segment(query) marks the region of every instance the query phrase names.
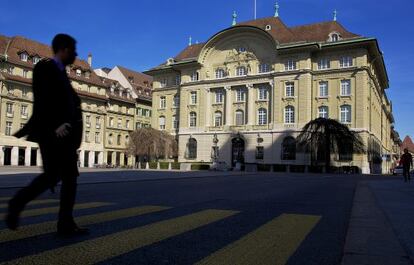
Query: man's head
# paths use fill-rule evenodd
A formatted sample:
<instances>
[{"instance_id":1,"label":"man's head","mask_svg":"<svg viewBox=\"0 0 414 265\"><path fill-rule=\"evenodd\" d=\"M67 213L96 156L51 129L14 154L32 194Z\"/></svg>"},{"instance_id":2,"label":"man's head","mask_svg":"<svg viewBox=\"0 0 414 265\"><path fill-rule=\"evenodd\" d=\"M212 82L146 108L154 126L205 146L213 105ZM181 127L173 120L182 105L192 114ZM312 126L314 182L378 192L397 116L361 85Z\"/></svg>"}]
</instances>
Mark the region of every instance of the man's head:
<instances>
[{"instance_id":1,"label":"man's head","mask_svg":"<svg viewBox=\"0 0 414 265\"><path fill-rule=\"evenodd\" d=\"M406 147L404 150L404 153L408 153L408 149Z\"/></svg>"},{"instance_id":2,"label":"man's head","mask_svg":"<svg viewBox=\"0 0 414 265\"><path fill-rule=\"evenodd\" d=\"M59 58L62 63L66 66L72 64L75 60L77 55L76 48L76 40L72 37L66 34L58 34L53 38L52 43L52 48L55 55L55 56Z\"/></svg>"}]
</instances>

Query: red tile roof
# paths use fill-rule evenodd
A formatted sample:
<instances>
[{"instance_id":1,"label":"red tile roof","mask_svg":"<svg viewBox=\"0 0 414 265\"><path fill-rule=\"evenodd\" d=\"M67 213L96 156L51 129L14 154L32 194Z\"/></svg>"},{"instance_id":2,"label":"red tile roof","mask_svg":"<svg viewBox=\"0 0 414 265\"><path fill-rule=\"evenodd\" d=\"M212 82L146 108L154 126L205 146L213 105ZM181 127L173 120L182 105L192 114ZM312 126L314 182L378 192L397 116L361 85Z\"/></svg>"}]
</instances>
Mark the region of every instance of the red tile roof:
<instances>
[{"instance_id":1,"label":"red tile roof","mask_svg":"<svg viewBox=\"0 0 414 265\"><path fill-rule=\"evenodd\" d=\"M342 39L349 39L361 37L361 36L348 31L339 23L335 21L331 21L306 25L293 27L287 27L279 17L268 17L239 23L233 27L245 26L253 26L267 31L280 45L297 43L316 42L326 42L329 38L329 34L333 32L339 33ZM201 51L205 43L192 45L187 47L176 56L174 58L177 62L195 58L197 58ZM166 66L165 62L157 67ZM265 30L268 25L270 26L270 30Z\"/></svg>"},{"instance_id":2,"label":"red tile roof","mask_svg":"<svg viewBox=\"0 0 414 265\"><path fill-rule=\"evenodd\" d=\"M126 78L134 90L138 97L143 98L147 100L151 100L152 96L152 86L153 78L150 76L121 66L117 66L121 72Z\"/></svg>"},{"instance_id":3,"label":"red tile roof","mask_svg":"<svg viewBox=\"0 0 414 265\"><path fill-rule=\"evenodd\" d=\"M414 144L412 140L409 136L406 136L403 141L402 146L401 144L401 148L402 152L406 147L408 149L410 153L414 153Z\"/></svg>"}]
</instances>

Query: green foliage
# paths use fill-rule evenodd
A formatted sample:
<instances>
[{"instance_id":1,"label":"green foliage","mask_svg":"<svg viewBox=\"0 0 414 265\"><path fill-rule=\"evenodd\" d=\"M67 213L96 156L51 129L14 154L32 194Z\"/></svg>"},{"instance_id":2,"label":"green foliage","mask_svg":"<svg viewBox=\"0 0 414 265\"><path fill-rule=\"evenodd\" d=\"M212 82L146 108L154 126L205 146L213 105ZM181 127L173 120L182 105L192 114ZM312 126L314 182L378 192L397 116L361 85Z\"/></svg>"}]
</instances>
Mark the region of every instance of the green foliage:
<instances>
[{"instance_id":1,"label":"green foliage","mask_svg":"<svg viewBox=\"0 0 414 265\"><path fill-rule=\"evenodd\" d=\"M160 169L168 169L169 163L170 162L160 162Z\"/></svg>"},{"instance_id":2,"label":"green foliage","mask_svg":"<svg viewBox=\"0 0 414 265\"><path fill-rule=\"evenodd\" d=\"M149 162L149 168L152 169L157 169L157 162Z\"/></svg>"},{"instance_id":3,"label":"green foliage","mask_svg":"<svg viewBox=\"0 0 414 265\"><path fill-rule=\"evenodd\" d=\"M191 166L191 170L208 170L210 169L210 165L208 164L192 164Z\"/></svg>"},{"instance_id":4,"label":"green foliage","mask_svg":"<svg viewBox=\"0 0 414 265\"><path fill-rule=\"evenodd\" d=\"M180 163L176 162L173 162L171 166L172 166L172 169L179 170L180 168Z\"/></svg>"}]
</instances>

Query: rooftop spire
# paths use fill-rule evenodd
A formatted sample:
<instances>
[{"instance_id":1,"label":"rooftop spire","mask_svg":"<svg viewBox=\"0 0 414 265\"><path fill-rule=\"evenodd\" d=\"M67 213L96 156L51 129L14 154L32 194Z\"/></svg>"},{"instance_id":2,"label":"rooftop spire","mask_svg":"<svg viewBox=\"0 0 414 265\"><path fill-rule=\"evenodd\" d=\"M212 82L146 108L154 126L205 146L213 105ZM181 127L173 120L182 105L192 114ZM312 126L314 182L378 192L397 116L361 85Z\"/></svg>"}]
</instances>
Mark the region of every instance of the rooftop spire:
<instances>
[{"instance_id":1,"label":"rooftop spire","mask_svg":"<svg viewBox=\"0 0 414 265\"><path fill-rule=\"evenodd\" d=\"M237 24L236 20L237 16L236 11L234 11L232 17L233 17L232 26L235 26Z\"/></svg>"},{"instance_id":2,"label":"rooftop spire","mask_svg":"<svg viewBox=\"0 0 414 265\"><path fill-rule=\"evenodd\" d=\"M192 44L192 37L190 35L189 40L189 44L187 45L191 46Z\"/></svg>"},{"instance_id":3,"label":"rooftop spire","mask_svg":"<svg viewBox=\"0 0 414 265\"><path fill-rule=\"evenodd\" d=\"M333 13L334 17L333 16L333 21L337 21L337 10L335 9Z\"/></svg>"},{"instance_id":4,"label":"rooftop spire","mask_svg":"<svg viewBox=\"0 0 414 265\"><path fill-rule=\"evenodd\" d=\"M275 12L274 17L279 17L279 5L277 1L274 6L275 10Z\"/></svg>"}]
</instances>

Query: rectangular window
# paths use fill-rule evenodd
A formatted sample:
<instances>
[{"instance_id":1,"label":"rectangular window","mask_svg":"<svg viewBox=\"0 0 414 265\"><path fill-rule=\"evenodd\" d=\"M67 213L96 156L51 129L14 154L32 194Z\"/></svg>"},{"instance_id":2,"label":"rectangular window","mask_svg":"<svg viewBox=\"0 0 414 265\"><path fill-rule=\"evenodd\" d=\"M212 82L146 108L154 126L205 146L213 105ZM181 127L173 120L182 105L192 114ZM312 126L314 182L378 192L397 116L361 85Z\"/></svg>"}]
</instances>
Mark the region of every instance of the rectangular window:
<instances>
[{"instance_id":1,"label":"rectangular window","mask_svg":"<svg viewBox=\"0 0 414 265\"><path fill-rule=\"evenodd\" d=\"M25 97L27 96L28 90L26 87L23 87L22 90L22 96Z\"/></svg>"},{"instance_id":2,"label":"rectangular window","mask_svg":"<svg viewBox=\"0 0 414 265\"><path fill-rule=\"evenodd\" d=\"M268 73L270 70L269 64L263 63L264 64L260 64L259 67L258 72L261 73Z\"/></svg>"},{"instance_id":3,"label":"rectangular window","mask_svg":"<svg viewBox=\"0 0 414 265\"><path fill-rule=\"evenodd\" d=\"M160 117L159 118L159 126L160 130L165 130L166 126L165 128L165 118L166 117L162 116Z\"/></svg>"},{"instance_id":4,"label":"rectangular window","mask_svg":"<svg viewBox=\"0 0 414 265\"><path fill-rule=\"evenodd\" d=\"M166 107L166 97L165 96L161 96L160 99L160 109L165 109Z\"/></svg>"},{"instance_id":5,"label":"rectangular window","mask_svg":"<svg viewBox=\"0 0 414 265\"><path fill-rule=\"evenodd\" d=\"M244 112L241 110L237 110L235 115L236 117L236 126L240 126L244 125Z\"/></svg>"},{"instance_id":6,"label":"rectangular window","mask_svg":"<svg viewBox=\"0 0 414 265\"><path fill-rule=\"evenodd\" d=\"M114 119L111 117L109 121L109 125L110 127L114 127Z\"/></svg>"},{"instance_id":7,"label":"rectangular window","mask_svg":"<svg viewBox=\"0 0 414 265\"><path fill-rule=\"evenodd\" d=\"M20 59L25 62L27 62L28 58L28 54L26 53L21 53L20 55Z\"/></svg>"},{"instance_id":8,"label":"rectangular window","mask_svg":"<svg viewBox=\"0 0 414 265\"><path fill-rule=\"evenodd\" d=\"M190 94L190 104L194 105L197 104L197 93L196 91L192 91Z\"/></svg>"},{"instance_id":9,"label":"rectangular window","mask_svg":"<svg viewBox=\"0 0 414 265\"><path fill-rule=\"evenodd\" d=\"M137 111L137 115L139 116L143 116L143 109L142 108L138 108Z\"/></svg>"},{"instance_id":10,"label":"rectangular window","mask_svg":"<svg viewBox=\"0 0 414 265\"><path fill-rule=\"evenodd\" d=\"M175 81L175 85L180 85L181 83L181 76L180 75L176 75Z\"/></svg>"},{"instance_id":11,"label":"rectangular window","mask_svg":"<svg viewBox=\"0 0 414 265\"><path fill-rule=\"evenodd\" d=\"M118 128L122 128L122 119L118 119Z\"/></svg>"},{"instance_id":12,"label":"rectangular window","mask_svg":"<svg viewBox=\"0 0 414 265\"><path fill-rule=\"evenodd\" d=\"M240 67L237 67L236 70L236 76L243 76L247 75L247 71L246 67L242 67L244 66Z\"/></svg>"},{"instance_id":13,"label":"rectangular window","mask_svg":"<svg viewBox=\"0 0 414 265\"><path fill-rule=\"evenodd\" d=\"M168 85L167 78L162 78L160 81L161 88L163 88L167 86Z\"/></svg>"},{"instance_id":14,"label":"rectangular window","mask_svg":"<svg viewBox=\"0 0 414 265\"><path fill-rule=\"evenodd\" d=\"M6 122L5 134L9 136L11 135L12 126L12 122Z\"/></svg>"},{"instance_id":15,"label":"rectangular window","mask_svg":"<svg viewBox=\"0 0 414 265\"><path fill-rule=\"evenodd\" d=\"M267 100L268 98L268 96L267 89L263 87L260 87L258 90L258 99L261 100Z\"/></svg>"},{"instance_id":16,"label":"rectangular window","mask_svg":"<svg viewBox=\"0 0 414 265\"><path fill-rule=\"evenodd\" d=\"M13 103L6 103L6 116L9 117L13 117Z\"/></svg>"},{"instance_id":17,"label":"rectangular window","mask_svg":"<svg viewBox=\"0 0 414 265\"><path fill-rule=\"evenodd\" d=\"M23 76L24 78L28 78L28 70L24 69L23 70Z\"/></svg>"},{"instance_id":18,"label":"rectangular window","mask_svg":"<svg viewBox=\"0 0 414 265\"><path fill-rule=\"evenodd\" d=\"M196 71L195 71L191 73L191 81L194 82L199 80L199 73Z\"/></svg>"},{"instance_id":19,"label":"rectangular window","mask_svg":"<svg viewBox=\"0 0 414 265\"><path fill-rule=\"evenodd\" d=\"M236 102L244 102L245 100L245 91L242 89L237 89L236 92Z\"/></svg>"},{"instance_id":20,"label":"rectangular window","mask_svg":"<svg viewBox=\"0 0 414 265\"><path fill-rule=\"evenodd\" d=\"M264 147L262 146L257 146L256 149L256 159L259 160L263 160L264 158Z\"/></svg>"},{"instance_id":21,"label":"rectangular window","mask_svg":"<svg viewBox=\"0 0 414 265\"><path fill-rule=\"evenodd\" d=\"M90 117L91 116L87 115L85 117L85 122L87 127L90 127Z\"/></svg>"},{"instance_id":22,"label":"rectangular window","mask_svg":"<svg viewBox=\"0 0 414 265\"><path fill-rule=\"evenodd\" d=\"M351 95L351 81L349 80L341 80L341 96L347 96Z\"/></svg>"},{"instance_id":23,"label":"rectangular window","mask_svg":"<svg viewBox=\"0 0 414 265\"><path fill-rule=\"evenodd\" d=\"M178 119L176 115L175 114L172 118L173 126L171 126L175 129L178 129L179 125L179 123Z\"/></svg>"},{"instance_id":24,"label":"rectangular window","mask_svg":"<svg viewBox=\"0 0 414 265\"><path fill-rule=\"evenodd\" d=\"M27 118L28 114L28 106L26 105L22 105L21 108L21 117L23 118Z\"/></svg>"},{"instance_id":25,"label":"rectangular window","mask_svg":"<svg viewBox=\"0 0 414 265\"><path fill-rule=\"evenodd\" d=\"M173 105L174 107L178 107L179 106L179 102L180 100L179 96L174 96L173 101Z\"/></svg>"},{"instance_id":26,"label":"rectangular window","mask_svg":"<svg viewBox=\"0 0 414 265\"><path fill-rule=\"evenodd\" d=\"M100 143L100 134L101 133L97 132L95 134L95 143Z\"/></svg>"},{"instance_id":27,"label":"rectangular window","mask_svg":"<svg viewBox=\"0 0 414 265\"><path fill-rule=\"evenodd\" d=\"M96 118L96 127L98 130L101 126L101 120L99 116L97 117Z\"/></svg>"},{"instance_id":28,"label":"rectangular window","mask_svg":"<svg viewBox=\"0 0 414 265\"><path fill-rule=\"evenodd\" d=\"M340 66L341 68L352 67L353 63L353 61L352 57L348 56L344 56L340 58Z\"/></svg>"},{"instance_id":29,"label":"rectangular window","mask_svg":"<svg viewBox=\"0 0 414 265\"><path fill-rule=\"evenodd\" d=\"M297 70L296 69L296 61L292 60L289 60L285 62L285 71Z\"/></svg>"},{"instance_id":30,"label":"rectangular window","mask_svg":"<svg viewBox=\"0 0 414 265\"><path fill-rule=\"evenodd\" d=\"M215 97L216 95L215 102L218 103L223 103L224 97L223 91L219 90L217 92L216 90Z\"/></svg>"},{"instance_id":31,"label":"rectangular window","mask_svg":"<svg viewBox=\"0 0 414 265\"><path fill-rule=\"evenodd\" d=\"M294 97L294 82L289 82L285 83L285 93L286 97Z\"/></svg>"},{"instance_id":32,"label":"rectangular window","mask_svg":"<svg viewBox=\"0 0 414 265\"><path fill-rule=\"evenodd\" d=\"M126 129L129 129L130 125L130 121L128 120L126 120Z\"/></svg>"},{"instance_id":33,"label":"rectangular window","mask_svg":"<svg viewBox=\"0 0 414 265\"><path fill-rule=\"evenodd\" d=\"M318 63L318 69L320 70L329 69L330 67L330 61L326 58L322 58L324 59L320 59Z\"/></svg>"},{"instance_id":34,"label":"rectangular window","mask_svg":"<svg viewBox=\"0 0 414 265\"><path fill-rule=\"evenodd\" d=\"M141 122L137 122L136 125L136 129L142 128L142 126Z\"/></svg>"},{"instance_id":35,"label":"rectangular window","mask_svg":"<svg viewBox=\"0 0 414 265\"><path fill-rule=\"evenodd\" d=\"M319 83L319 96L322 97L327 97L328 95L328 82L324 81Z\"/></svg>"},{"instance_id":36,"label":"rectangular window","mask_svg":"<svg viewBox=\"0 0 414 265\"><path fill-rule=\"evenodd\" d=\"M90 132L89 131L85 131L85 142L89 142L89 136Z\"/></svg>"},{"instance_id":37,"label":"rectangular window","mask_svg":"<svg viewBox=\"0 0 414 265\"><path fill-rule=\"evenodd\" d=\"M340 119L341 123L351 123L351 106L347 105L343 105L345 106L341 106L340 115Z\"/></svg>"}]
</instances>

